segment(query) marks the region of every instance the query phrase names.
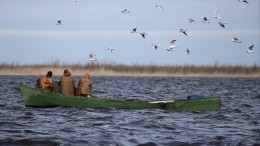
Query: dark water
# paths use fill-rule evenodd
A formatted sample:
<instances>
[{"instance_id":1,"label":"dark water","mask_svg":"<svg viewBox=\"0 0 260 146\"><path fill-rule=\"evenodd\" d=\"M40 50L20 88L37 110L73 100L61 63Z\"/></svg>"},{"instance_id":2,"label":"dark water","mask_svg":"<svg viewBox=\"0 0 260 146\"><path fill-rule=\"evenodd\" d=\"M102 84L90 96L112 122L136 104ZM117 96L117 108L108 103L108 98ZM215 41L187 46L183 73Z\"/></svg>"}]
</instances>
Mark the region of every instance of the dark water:
<instances>
[{"instance_id":1,"label":"dark water","mask_svg":"<svg viewBox=\"0 0 260 146\"><path fill-rule=\"evenodd\" d=\"M145 99L149 100L172 99L182 99L191 94L196 94L208 96L222 96L222 109L219 111L195 112L183 112L156 110L134 110L102 109L84 108L86 109L61 107L53 108L29 108L25 107L21 97L18 86L21 82L34 87L37 76L0 76L0 145L78 145L111 146L154 145L162 146L187 145L260 145L260 78L175 78L113 77L93 77L95 93L94 95L102 98L111 97L122 99Z\"/></svg>"}]
</instances>

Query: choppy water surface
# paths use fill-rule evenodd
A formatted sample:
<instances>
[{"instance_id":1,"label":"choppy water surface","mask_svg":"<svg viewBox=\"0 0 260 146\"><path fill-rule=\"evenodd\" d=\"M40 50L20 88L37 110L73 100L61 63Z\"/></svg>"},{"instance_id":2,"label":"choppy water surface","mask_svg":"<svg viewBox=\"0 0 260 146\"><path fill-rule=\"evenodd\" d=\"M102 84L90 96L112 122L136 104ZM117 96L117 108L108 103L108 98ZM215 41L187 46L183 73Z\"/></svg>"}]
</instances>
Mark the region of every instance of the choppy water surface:
<instances>
[{"instance_id":1,"label":"choppy water surface","mask_svg":"<svg viewBox=\"0 0 260 146\"><path fill-rule=\"evenodd\" d=\"M101 98L136 99L156 100L167 99L185 99L187 95L195 94L209 96L222 96L222 109L219 111L195 112L183 112L156 110L143 110L103 109L83 108L85 109L64 107L50 108L29 108L24 106L19 89L19 84L23 83L33 87L37 78L36 76L0 76L0 145L87 145L108 146L157 145L184 145L188 144L197 145L260 145L260 78L178 78L148 77L93 77L95 94L93 95ZM54 78L58 81L58 76ZM79 76L74 79L78 80Z\"/></svg>"}]
</instances>

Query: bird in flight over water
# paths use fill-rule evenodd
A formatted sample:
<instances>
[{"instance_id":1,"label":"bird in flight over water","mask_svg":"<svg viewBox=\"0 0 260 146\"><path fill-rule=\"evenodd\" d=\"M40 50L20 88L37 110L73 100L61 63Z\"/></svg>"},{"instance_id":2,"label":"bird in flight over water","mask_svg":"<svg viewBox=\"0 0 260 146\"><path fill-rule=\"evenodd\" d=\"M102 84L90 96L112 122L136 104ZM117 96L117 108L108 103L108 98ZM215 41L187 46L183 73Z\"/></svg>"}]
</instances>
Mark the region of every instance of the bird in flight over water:
<instances>
[{"instance_id":1,"label":"bird in flight over water","mask_svg":"<svg viewBox=\"0 0 260 146\"><path fill-rule=\"evenodd\" d=\"M156 51L160 46L161 45L153 44L152 44L152 46Z\"/></svg>"},{"instance_id":2,"label":"bird in flight over water","mask_svg":"<svg viewBox=\"0 0 260 146\"><path fill-rule=\"evenodd\" d=\"M62 20L58 20L57 23L57 25L63 25Z\"/></svg>"},{"instance_id":3,"label":"bird in flight over water","mask_svg":"<svg viewBox=\"0 0 260 146\"><path fill-rule=\"evenodd\" d=\"M189 49L186 49L185 54L187 55L191 55L191 53Z\"/></svg>"},{"instance_id":4,"label":"bird in flight over water","mask_svg":"<svg viewBox=\"0 0 260 146\"><path fill-rule=\"evenodd\" d=\"M189 22L190 23L197 22L193 19L190 18L186 20Z\"/></svg>"},{"instance_id":5,"label":"bird in flight over water","mask_svg":"<svg viewBox=\"0 0 260 146\"><path fill-rule=\"evenodd\" d=\"M250 46L247 48L247 53L253 53L254 51L253 50L254 44Z\"/></svg>"},{"instance_id":6,"label":"bird in flight over water","mask_svg":"<svg viewBox=\"0 0 260 146\"><path fill-rule=\"evenodd\" d=\"M218 10L220 9L216 9L214 12L214 14L213 18L218 19L222 18L219 16L218 15Z\"/></svg>"},{"instance_id":7,"label":"bird in flight over water","mask_svg":"<svg viewBox=\"0 0 260 146\"><path fill-rule=\"evenodd\" d=\"M206 17L204 17L202 21L202 23L210 23L208 18Z\"/></svg>"},{"instance_id":8,"label":"bird in flight over water","mask_svg":"<svg viewBox=\"0 0 260 146\"><path fill-rule=\"evenodd\" d=\"M163 9L162 5L158 4L157 3L155 7L160 8L162 11Z\"/></svg>"},{"instance_id":9,"label":"bird in flight over water","mask_svg":"<svg viewBox=\"0 0 260 146\"><path fill-rule=\"evenodd\" d=\"M57 23L57 25L63 25L62 20L58 20Z\"/></svg>"},{"instance_id":10,"label":"bird in flight over water","mask_svg":"<svg viewBox=\"0 0 260 146\"><path fill-rule=\"evenodd\" d=\"M126 9L125 9L120 12L125 13L129 13L131 12Z\"/></svg>"},{"instance_id":11,"label":"bird in flight over water","mask_svg":"<svg viewBox=\"0 0 260 146\"><path fill-rule=\"evenodd\" d=\"M250 3L245 0L238 0L239 2L243 2L247 4L248 4Z\"/></svg>"},{"instance_id":12,"label":"bird in flight over water","mask_svg":"<svg viewBox=\"0 0 260 146\"><path fill-rule=\"evenodd\" d=\"M110 47L109 46L108 51L110 51L111 54L115 49L115 48Z\"/></svg>"},{"instance_id":13,"label":"bird in flight over water","mask_svg":"<svg viewBox=\"0 0 260 146\"><path fill-rule=\"evenodd\" d=\"M92 54L90 54L89 57L89 61L97 61L96 55Z\"/></svg>"},{"instance_id":14,"label":"bird in flight over water","mask_svg":"<svg viewBox=\"0 0 260 146\"><path fill-rule=\"evenodd\" d=\"M135 28L133 28L131 32L132 33L139 33L137 31L137 27Z\"/></svg>"},{"instance_id":15,"label":"bird in flight over water","mask_svg":"<svg viewBox=\"0 0 260 146\"><path fill-rule=\"evenodd\" d=\"M219 22L219 24L221 27L225 28L225 26L226 22Z\"/></svg>"},{"instance_id":16,"label":"bird in flight over water","mask_svg":"<svg viewBox=\"0 0 260 146\"><path fill-rule=\"evenodd\" d=\"M170 43L170 45L168 49L166 50L169 51L175 51L175 47L176 49L177 47L175 44L176 40L172 40Z\"/></svg>"},{"instance_id":17,"label":"bird in flight over water","mask_svg":"<svg viewBox=\"0 0 260 146\"><path fill-rule=\"evenodd\" d=\"M148 35L144 32L142 32L140 33L143 38L145 38L146 35Z\"/></svg>"},{"instance_id":18,"label":"bird in flight over water","mask_svg":"<svg viewBox=\"0 0 260 146\"><path fill-rule=\"evenodd\" d=\"M183 33L184 35L188 36L186 32L188 30L184 29L179 29L179 33Z\"/></svg>"},{"instance_id":19,"label":"bird in flight over water","mask_svg":"<svg viewBox=\"0 0 260 146\"><path fill-rule=\"evenodd\" d=\"M234 37L235 38L232 38L231 42L236 43L242 43L238 38Z\"/></svg>"}]
</instances>

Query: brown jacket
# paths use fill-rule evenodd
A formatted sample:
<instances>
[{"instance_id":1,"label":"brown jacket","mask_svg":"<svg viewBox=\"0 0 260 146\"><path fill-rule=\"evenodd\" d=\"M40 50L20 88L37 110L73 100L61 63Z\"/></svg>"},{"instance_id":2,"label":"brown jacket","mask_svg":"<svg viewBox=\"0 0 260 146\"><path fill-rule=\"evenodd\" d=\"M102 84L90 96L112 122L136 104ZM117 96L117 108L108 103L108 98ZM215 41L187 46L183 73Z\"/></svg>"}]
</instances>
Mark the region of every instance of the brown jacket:
<instances>
[{"instance_id":1,"label":"brown jacket","mask_svg":"<svg viewBox=\"0 0 260 146\"><path fill-rule=\"evenodd\" d=\"M38 82L38 88L42 89L46 91L51 91L51 93L54 89L54 82L52 78L50 77L48 77L44 76L40 78Z\"/></svg>"},{"instance_id":2,"label":"brown jacket","mask_svg":"<svg viewBox=\"0 0 260 146\"><path fill-rule=\"evenodd\" d=\"M74 92L75 86L73 77L72 77L70 72L66 72L60 79L60 90L62 94L67 95L74 95Z\"/></svg>"},{"instance_id":3,"label":"brown jacket","mask_svg":"<svg viewBox=\"0 0 260 146\"><path fill-rule=\"evenodd\" d=\"M77 94L78 96L83 95L90 95L92 92L92 82L90 78L90 76L87 72L84 77L79 81L77 89Z\"/></svg>"}]
</instances>

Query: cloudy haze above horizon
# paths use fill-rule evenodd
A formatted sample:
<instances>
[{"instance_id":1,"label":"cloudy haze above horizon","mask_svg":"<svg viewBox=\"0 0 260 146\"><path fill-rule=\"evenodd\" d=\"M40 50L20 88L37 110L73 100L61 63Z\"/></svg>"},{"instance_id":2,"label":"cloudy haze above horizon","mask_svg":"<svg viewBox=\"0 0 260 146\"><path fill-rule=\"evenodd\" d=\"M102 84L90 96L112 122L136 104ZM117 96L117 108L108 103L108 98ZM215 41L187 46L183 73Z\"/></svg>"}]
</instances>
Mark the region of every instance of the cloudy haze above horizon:
<instances>
[{"instance_id":1,"label":"cloudy haze above horizon","mask_svg":"<svg viewBox=\"0 0 260 146\"><path fill-rule=\"evenodd\" d=\"M259 0L247 0L249 4L235 0L141 0L127 0L123 1L117 0L95 0L97 1L83 0L76 2L73 0L47 0L43 1L39 0L11 0L7 1L0 1L0 62L11 63L29 64L50 63L58 60L67 63L80 63L84 64L89 62L89 54L95 54L99 63L114 62L120 64L131 64L182 65L213 65L217 64L222 65L256 65L260 66L259 36ZM131 33L132 29L138 27L137 31L147 33L146 38L142 38L141 34L135 34ZM173 51L167 51L172 40L176 40L176 44L177 48ZM235 43L231 42L232 37L237 37L243 43ZM222 18L218 19L213 18L213 12L218 9L218 15ZM247 48L254 44L253 49L254 53L247 53ZM179 33L179 29L187 29L187 37L183 33ZM203 17L209 18L210 23L202 23ZM157 44L161 46L156 51L151 44ZM189 23L186 19L193 18L197 22ZM109 46L117 49L111 53L108 51ZM225 28L220 27L219 22L226 22ZM155 5L159 4L163 6L163 11ZM125 9L129 10L131 13L121 13ZM57 20L62 20L62 25L57 25ZM191 51L190 55L185 54L186 49Z\"/></svg>"}]
</instances>

